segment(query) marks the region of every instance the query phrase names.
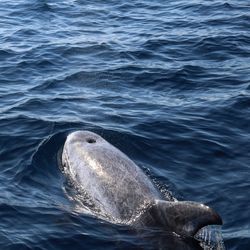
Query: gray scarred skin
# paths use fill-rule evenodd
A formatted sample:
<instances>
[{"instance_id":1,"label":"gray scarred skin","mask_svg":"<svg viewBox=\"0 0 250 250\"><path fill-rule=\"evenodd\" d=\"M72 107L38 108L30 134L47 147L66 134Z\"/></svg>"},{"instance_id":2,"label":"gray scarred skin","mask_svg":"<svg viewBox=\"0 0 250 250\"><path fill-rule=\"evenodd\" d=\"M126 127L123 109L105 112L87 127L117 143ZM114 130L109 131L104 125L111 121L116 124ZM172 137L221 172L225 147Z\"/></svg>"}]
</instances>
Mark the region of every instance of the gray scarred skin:
<instances>
[{"instance_id":1,"label":"gray scarred skin","mask_svg":"<svg viewBox=\"0 0 250 250\"><path fill-rule=\"evenodd\" d=\"M98 135L88 131L78 131L70 134L67 138L63 151L63 156L62 161L63 165L67 167L73 181L79 184L89 195L94 203L101 211L102 215L112 215L110 219L128 221L135 215L135 211L138 211L146 205L153 202L156 198L160 200L161 196L160 193L155 188L151 182L140 168L123 153ZM91 140L96 142L90 143L87 140Z\"/></svg>"},{"instance_id":2,"label":"gray scarred skin","mask_svg":"<svg viewBox=\"0 0 250 250\"><path fill-rule=\"evenodd\" d=\"M105 218L114 223L123 223L144 226L159 226L166 228L179 234L192 236L202 227L209 224L221 224L222 222L219 216L210 208L202 204L191 202L174 202L164 201L162 196L142 170L122 152L113 146L97 134L87 131L77 131L68 135L63 149L62 158L62 163L64 170L75 185L86 193L99 212L95 214L101 218Z\"/></svg>"}]
</instances>

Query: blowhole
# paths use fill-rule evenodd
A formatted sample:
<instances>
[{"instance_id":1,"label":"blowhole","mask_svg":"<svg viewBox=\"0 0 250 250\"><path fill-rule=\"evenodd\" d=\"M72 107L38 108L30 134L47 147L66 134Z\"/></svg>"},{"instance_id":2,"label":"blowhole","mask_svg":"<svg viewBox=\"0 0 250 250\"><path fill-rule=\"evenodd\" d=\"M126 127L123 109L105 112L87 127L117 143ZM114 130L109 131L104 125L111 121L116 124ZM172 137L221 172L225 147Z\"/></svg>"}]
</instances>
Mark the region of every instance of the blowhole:
<instances>
[{"instance_id":1,"label":"blowhole","mask_svg":"<svg viewBox=\"0 0 250 250\"><path fill-rule=\"evenodd\" d=\"M87 140L88 143L95 143L97 141L95 139L89 138Z\"/></svg>"}]
</instances>

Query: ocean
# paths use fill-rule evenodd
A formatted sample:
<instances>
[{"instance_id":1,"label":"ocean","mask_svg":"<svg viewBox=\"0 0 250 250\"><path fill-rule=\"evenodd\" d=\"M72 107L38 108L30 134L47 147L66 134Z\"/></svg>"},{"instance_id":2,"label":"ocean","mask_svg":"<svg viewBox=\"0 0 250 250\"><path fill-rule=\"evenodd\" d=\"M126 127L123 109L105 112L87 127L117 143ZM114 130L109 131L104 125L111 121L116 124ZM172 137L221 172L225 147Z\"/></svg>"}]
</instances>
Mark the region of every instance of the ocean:
<instances>
[{"instance_id":1,"label":"ocean","mask_svg":"<svg viewBox=\"0 0 250 250\"><path fill-rule=\"evenodd\" d=\"M10 250L85 249L150 249L127 227L108 223L78 211L73 200L66 195L66 180L58 165L58 156L68 133L77 130L89 130L99 134L127 155L144 170L161 191L171 193L176 199L202 202L214 208L221 216L224 223L221 230L225 248L244 250L250 249L250 83L250 3L246 0L163 1L157 0L100 1L70 0L66 1L50 0L0 1L0 203L0 249ZM170 249L171 242L166 243L166 249Z\"/></svg>"}]
</instances>

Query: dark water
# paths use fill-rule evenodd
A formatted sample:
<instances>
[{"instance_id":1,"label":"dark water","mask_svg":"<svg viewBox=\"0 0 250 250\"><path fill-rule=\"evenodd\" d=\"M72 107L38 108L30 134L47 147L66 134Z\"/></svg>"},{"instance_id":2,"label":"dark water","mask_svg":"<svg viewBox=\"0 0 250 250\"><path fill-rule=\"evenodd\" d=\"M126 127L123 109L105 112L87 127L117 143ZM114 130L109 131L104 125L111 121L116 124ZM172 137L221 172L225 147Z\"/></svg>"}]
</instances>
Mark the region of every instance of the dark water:
<instances>
[{"instance_id":1,"label":"dark water","mask_svg":"<svg viewBox=\"0 0 250 250\"><path fill-rule=\"evenodd\" d=\"M162 184L163 189L167 187L177 199L203 202L215 208L221 215L224 221L222 232L226 249L250 249L250 243L250 70L250 5L248 0L214 1L162 1L158 0L124 1L86 1L30 0L0 2L0 166L0 249L136 249L140 247L147 250L128 228L112 225L77 212L74 205L65 194L65 180L57 165L57 153L63 144L68 131L85 129L97 132L124 152L140 166L149 171L152 179Z\"/></svg>"}]
</instances>

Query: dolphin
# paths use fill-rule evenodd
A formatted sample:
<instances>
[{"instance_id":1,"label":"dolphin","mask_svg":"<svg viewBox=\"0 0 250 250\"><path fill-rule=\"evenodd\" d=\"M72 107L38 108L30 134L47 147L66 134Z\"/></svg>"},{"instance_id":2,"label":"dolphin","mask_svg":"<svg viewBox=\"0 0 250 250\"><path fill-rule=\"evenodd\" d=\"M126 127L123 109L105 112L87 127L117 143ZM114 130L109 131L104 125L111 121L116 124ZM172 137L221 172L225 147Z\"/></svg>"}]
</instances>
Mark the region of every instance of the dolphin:
<instances>
[{"instance_id":1,"label":"dolphin","mask_svg":"<svg viewBox=\"0 0 250 250\"><path fill-rule=\"evenodd\" d=\"M89 209L99 218L104 219L112 223L130 225L136 227L142 227L159 228L166 231L175 233L180 236L189 237L193 237L202 228L208 225L222 225L222 218L211 208L203 204L189 201L168 201L154 185L145 173L127 156L100 136L95 133L88 131L76 131L68 134L62 152L62 156L61 160L63 171L77 189L78 191L84 193L83 197L87 197Z\"/></svg>"}]
</instances>

